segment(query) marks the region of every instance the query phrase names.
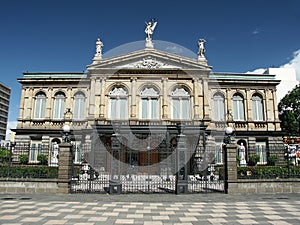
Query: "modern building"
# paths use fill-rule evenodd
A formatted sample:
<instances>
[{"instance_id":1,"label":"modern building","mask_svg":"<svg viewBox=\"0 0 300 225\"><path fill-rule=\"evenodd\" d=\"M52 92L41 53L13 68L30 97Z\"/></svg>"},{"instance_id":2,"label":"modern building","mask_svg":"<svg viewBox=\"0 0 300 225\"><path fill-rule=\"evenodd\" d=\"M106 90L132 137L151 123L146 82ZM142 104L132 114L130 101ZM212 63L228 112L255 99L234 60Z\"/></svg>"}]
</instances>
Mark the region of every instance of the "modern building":
<instances>
[{"instance_id":1,"label":"modern building","mask_svg":"<svg viewBox=\"0 0 300 225\"><path fill-rule=\"evenodd\" d=\"M158 50L154 46L150 34L148 35L143 49L107 58L102 57L102 43L99 38L96 43L96 52L92 61L85 72L26 72L18 80L22 86L19 116L15 139L17 144L14 153L14 161L18 161L18 154L27 154L31 164L38 163L38 154L49 154L49 163L56 163L57 146L63 139L62 127L67 123L71 128L71 140L75 147L75 162L80 163L84 159L99 171L111 173L127 173L134 169L141 173L153 174L166 173L176 170L174 155L177 144L181 141L186 152L181 155L186 164L188 173L195 173L210 164L218 165L223 163L222 149L225 129L228 126L233 127L236 143L244 146L246 161L252 153L260 156L259 164L267 164L269 155L274 151L283 148L282 136L277 108L276 87L280 82L274 74L221 73L212 71L205 58L204 40L199 39L198 58L194 59ZM116 158L120 163L118 169L114 168Z\"/></svg>"},{"instance_id":2,"label":"modern building","mask_svg":"<svg viewBox=\"0 0 300 225\"><path fill-rule=\"evenodd\" d=\"M8 116L9 106L11 89L3 84L1 82L0 85L0 140L5 140L7 126Z\"/></svg>"}]
</instances>

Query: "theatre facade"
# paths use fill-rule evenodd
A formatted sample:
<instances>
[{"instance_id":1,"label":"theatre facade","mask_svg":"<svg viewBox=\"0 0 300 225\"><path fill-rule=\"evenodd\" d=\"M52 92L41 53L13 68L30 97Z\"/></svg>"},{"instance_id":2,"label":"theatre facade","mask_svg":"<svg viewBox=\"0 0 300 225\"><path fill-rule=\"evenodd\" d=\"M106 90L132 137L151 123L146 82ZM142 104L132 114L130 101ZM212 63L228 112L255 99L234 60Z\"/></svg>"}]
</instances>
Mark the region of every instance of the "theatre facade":
<instances>
[{"instance_id":1,"label":"theatre facade","mask_svg":"<svg viewBox=\"0 0 300 225\"><path fill-rule=\"evenodd\" d=\"M156 49L153 44L151 34L146 39L144 49L139 50L107 58L102 57L103 43L98 39L96 43L96 52L91 63L84 72L26 72L18 80L22 86L21 101L15 140L14 162L18 162L20 154L28 154L28 164L39 164L38 155L43 154L47 155L49 165L57 165L58 146L63 140L62 127L67 123L71 128L70 139L74 146L74 164L87 163L97 171L110 174L175 174L180 167L175 163L177 155L176 150L180 141L184 152L181 159L187 174L199 174L205 169L223 164L224 131L226 127L232 127L234 132L233 136L238 146L244 146L246 163L251 155L256 154L260 156L259 164L268 164L268 156L274 151L283 148L276 96L276 87L279 83L272 74L225 73L213 72L205 57L204 40L198 40L198 59L180 56Z\"/></svg>"}]
</instances>

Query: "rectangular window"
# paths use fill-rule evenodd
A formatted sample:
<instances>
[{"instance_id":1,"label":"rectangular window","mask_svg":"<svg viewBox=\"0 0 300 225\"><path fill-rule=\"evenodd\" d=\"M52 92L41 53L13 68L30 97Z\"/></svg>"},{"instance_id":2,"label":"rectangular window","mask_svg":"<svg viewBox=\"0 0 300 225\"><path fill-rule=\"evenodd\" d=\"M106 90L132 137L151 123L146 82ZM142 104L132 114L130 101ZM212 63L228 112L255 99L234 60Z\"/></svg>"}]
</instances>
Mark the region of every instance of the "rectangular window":
<instances>
[{"instance_id":1,"label":"rectangular window","mask_svg":"<svg viewBox=\"0 0 300 225\"><path fill-rule=\"evenodd\" d=\"M40 153L41 155L42 147L42 142L40 141L32 141L31 144L29 155L29 163L38 163L37 157Z\"/></svg>"},{"instance_id":2,"label":"rectangular window","mask_svg":"<svg viewBox=\"0 0 300 225\"><path fill-rule=\"evenodd\" d=\"M267 153L266 142L256 142L256 153L259 157L259 160L257 164L262 165L267 164Z\"/></svg>"}]
</instances>

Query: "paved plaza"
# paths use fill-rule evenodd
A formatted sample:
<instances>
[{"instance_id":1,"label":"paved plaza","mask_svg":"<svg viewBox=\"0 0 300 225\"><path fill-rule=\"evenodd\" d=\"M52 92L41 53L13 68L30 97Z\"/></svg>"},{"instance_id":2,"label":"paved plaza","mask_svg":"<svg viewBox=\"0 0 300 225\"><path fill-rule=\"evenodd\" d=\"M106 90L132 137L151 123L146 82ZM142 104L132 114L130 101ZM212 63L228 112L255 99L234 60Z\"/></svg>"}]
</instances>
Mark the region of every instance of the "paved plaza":
<instances>
[{"instance_id":1,"label":"paved plaza","mask_svg":"<svg viewBox=\"0 0 300 225\"><path fill-rule=\"evenodd\" d=\"M280 225L295 224L300 224L300 194L241 195L236 196L221 194L200 194L186 195L158 194L108 195L89 194L83 195L20 195L0 194L0 225L7 225L61 224L80 225L109 224L139 224L143 225L176 224L201 224L276 224Z\"/></svg>"}]
</instances>

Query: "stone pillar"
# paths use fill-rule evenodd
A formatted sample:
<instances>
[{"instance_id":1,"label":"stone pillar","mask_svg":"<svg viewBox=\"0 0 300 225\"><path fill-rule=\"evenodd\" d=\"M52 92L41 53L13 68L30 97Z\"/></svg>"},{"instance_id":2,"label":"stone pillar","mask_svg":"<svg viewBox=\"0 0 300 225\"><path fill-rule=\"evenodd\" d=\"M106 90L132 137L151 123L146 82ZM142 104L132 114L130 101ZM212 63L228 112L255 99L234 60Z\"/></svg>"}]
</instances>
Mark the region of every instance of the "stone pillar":
<instances>
[{"instance_id":1,"label":"stone pillar","mask_svg":"<svg viewBox=\"0 0 300 225\"><path fill-rule=\"evenodd\" d=\"M186 136L180 133L178 136L177 148L176 161L176 186L175 193L178 194L186 194L188 191L188 185L187 166L186 164L187 160L187 155L186 157L187 152L186 143Z\"/></svg>"},{"instance_id":2,"label":"stone pillar","mask_svg":"<svg viewBox=\"0 0 300 225\"><path fill-rule=\"evenodd\" d=\"M203 79L203 103L204 115L203 119L206 120L210 120L210 105L208 101L207 94L208 93L209 93L208 83L208 79Z\"/></svg>"},{"instance_id":3,"label":"stone pillar","mask_svg":"<svg viewBox=\"0 0 300 225\"><path fill-rule=\"evenodd\" d=\"M122 184L120 178L120 161L121 145L118 139L118 135L120 134L113 134L111 137L111 157L110 155L111 161L111 177L109 183L109 193L112 194L121 194L122 192Z\"/></svg>"},{"instance_id":4,"label":"stone pillar","mask_svg":"<svg viewBox=\"0 0 300 225\"><path fill-rule=\"evenodd\" d=\"M70 189L72 174L72 162L73 158L72 149L72 145L69 143L64 143L66 142L59 144L59 152L58 171L58 193L63 194L65 194L70 193Z\"/></svg>"},{"instance_id":5,"label":"stone pillar","mask_svg":"<svg viewBox=\"0 0 300 225\"><path fill-rule=\"evenodd\" d=\"M224 154L225 154L224 158L225 166L225 193L229 194L232 193L233 193L231 189L232 187L231 183L236 183L237 181L237 162L236 158L237 150L237 145L235 144L226 144Z\"/></svg>"}]
</instances>

